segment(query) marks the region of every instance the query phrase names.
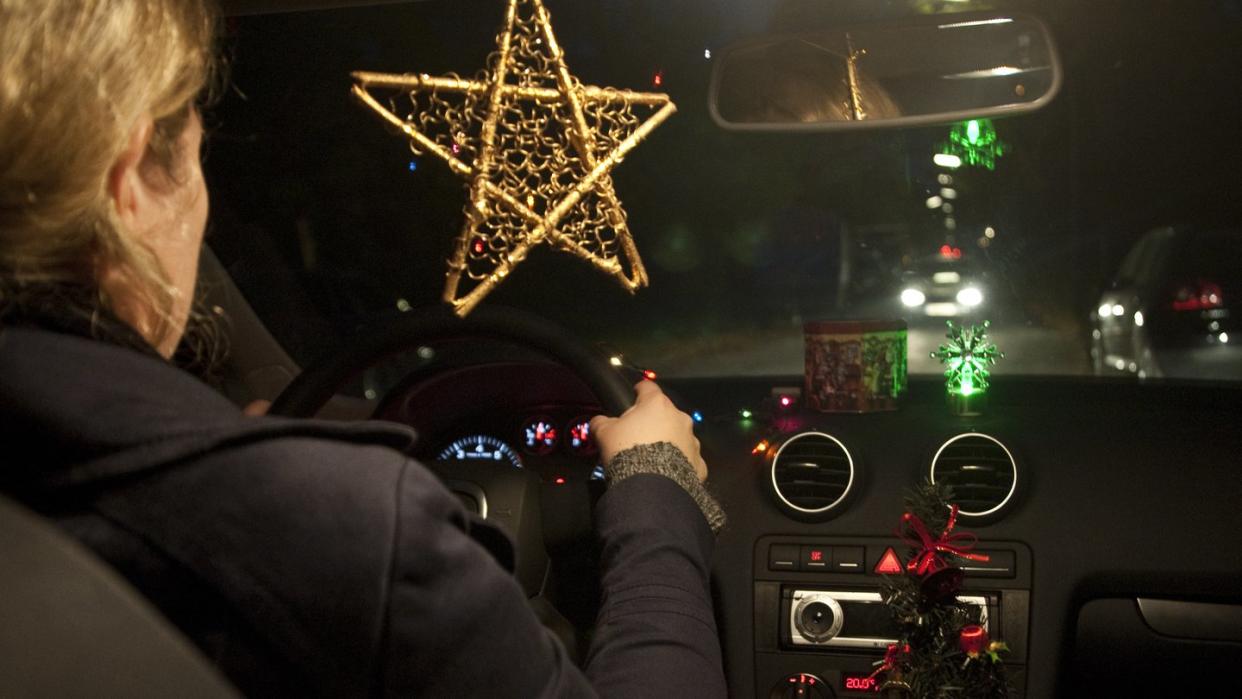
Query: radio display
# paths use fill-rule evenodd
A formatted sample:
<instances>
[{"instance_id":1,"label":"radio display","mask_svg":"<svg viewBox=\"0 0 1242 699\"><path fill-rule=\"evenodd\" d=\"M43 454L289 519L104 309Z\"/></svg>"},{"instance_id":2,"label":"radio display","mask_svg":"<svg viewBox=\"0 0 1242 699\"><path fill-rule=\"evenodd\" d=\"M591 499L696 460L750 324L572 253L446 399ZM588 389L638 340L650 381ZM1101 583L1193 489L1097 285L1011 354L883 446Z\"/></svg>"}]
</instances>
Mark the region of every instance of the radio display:
<instances>
[{"instance_id":1,"label":"radio display","mask_svg":"<svg viewBox=\"0 0 1242 699\"><path fill-rule=\"evenodd\" d=\"M891 611L884 604L860 602L841 602L844 614L843 626L838 636L861 638L876 638L890 640L896 640L900 635L900 630L893 618Z\"/></svg>"},{"instance_id":2,"label":"radio display","mask_svg":"<svg viewBox=\"0 0 1242 699\"><path fill-rule=\"evenodd\" d=\"M846 692L878 693L880 689L880 685L877 679L870 672L854 672L846 671L842 673L842 682L841 691Z\"/></svg>"}]
</instances>

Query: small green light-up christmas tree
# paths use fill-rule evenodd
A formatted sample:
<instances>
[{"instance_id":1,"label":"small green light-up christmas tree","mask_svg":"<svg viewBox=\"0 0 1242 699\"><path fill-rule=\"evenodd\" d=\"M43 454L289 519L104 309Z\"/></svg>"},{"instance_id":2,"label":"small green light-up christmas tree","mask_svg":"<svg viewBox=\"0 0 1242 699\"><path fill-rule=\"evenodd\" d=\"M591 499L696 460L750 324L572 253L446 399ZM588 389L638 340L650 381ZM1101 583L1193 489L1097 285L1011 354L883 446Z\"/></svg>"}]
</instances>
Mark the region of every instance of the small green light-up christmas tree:
<instances>
[{"instance_id":1,"label":"small green light-up christmas tree","mask_svg":"<svg viewBox=\"0 0 1242 699\"><path fill-rule=\"evenodd\" d=\"M989 386L989 367L1005 356L995 344L989 341L987 334L990 323L986 321L979 325L955 326L952 321L948 321L947 343L941 344L936 352L931 353L931 357L939 360L946 365L946 388L951 408L955 414L967 416L980 414L986 406L986 391Z\"/></svg>"}]
</instances>

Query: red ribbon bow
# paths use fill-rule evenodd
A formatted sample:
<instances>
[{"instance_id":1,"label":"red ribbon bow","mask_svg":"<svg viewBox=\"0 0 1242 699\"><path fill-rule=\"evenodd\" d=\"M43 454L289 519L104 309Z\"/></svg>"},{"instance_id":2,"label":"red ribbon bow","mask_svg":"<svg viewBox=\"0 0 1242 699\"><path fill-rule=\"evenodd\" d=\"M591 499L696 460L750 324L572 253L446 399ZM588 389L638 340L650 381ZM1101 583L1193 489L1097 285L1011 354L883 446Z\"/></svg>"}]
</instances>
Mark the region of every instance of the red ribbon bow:
<instances>
[{"instance_id":1,"label":"red ribbon bow","mask_svg":"<svg viewBox=\"0 0 1242 699\"><path fill-rule=\"evenodd\" d=\"M884 660L868 678L873 679L882 673L894 670L898 664L904 662L906 658L911 652L911 648L909 644L905 644L900 646L894 642L887 647Z\"/></svg>"},{"instance_id":2,"label":"red ribbon bow","mask_svg":"<svg viewBox=\"0 0 1242 699\"><path fill-rule=\"evenodd\" d=\"M902 518L903 526L900 536L904 542L919 551L907 562L907 572L923 576L947 566L940 556L947 554L974 561L986 562L991 558L985 554L970 552L978 538L972 533L952 533L958 514L958 506L953 504L947 526L937 539L933 539L924 522L917 516L912 513L905 513ZM912 529L915 536L909 534Z\"/></svg>"}]
</instances>

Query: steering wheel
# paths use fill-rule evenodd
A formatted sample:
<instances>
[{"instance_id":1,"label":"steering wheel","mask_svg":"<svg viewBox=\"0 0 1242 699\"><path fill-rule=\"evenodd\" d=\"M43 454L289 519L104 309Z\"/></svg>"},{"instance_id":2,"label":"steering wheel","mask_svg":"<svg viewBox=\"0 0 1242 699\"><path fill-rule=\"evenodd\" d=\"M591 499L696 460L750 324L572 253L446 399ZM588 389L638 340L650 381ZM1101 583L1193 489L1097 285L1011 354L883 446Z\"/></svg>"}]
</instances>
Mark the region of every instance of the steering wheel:
<instances>
[{"instance_id":1,"label":"steering wheel","mask_svg":"<svg viewBox=\"0 0 1242 699\"><path fill-rule=\"evenodd\" d=\"M599 354L567 330L531 313L510 308L490 306L478 308L465 318L459 318L445 305L409 311L384 327L362 331L356 341L345 349L304 369L272 404L269 414L293 417L311 417L326 404L346 381L385 357L439 342L472 338L504 341L516 346L536 351L560 363L575 373L588 387L608 413L620 414L633 404L635 396L633 389Z\"/></svg>"},{"instance_id":2,"label":"steering wheel","mask_svg":"<svg viewBox=\"0 0 1242 699\"><path fill-rule=\"evenodd\" d=\"M589 388L606 412L619 415L635 402L633 387L596 351L565 329L525 311L495 306L479 308L463 320L444 305L406 312L386 326L360 332L357 340L344 350L306 367L274 402L268 414L292 417L310 417L316 414L348 380L384 358L425 345L464 339L499 341L546 356L569 369ZM453 492L474 505L475 511L506 529L516 542L515 576L532 599L540 593L548 564L545 541L567 541L581 536L590 519L588 490L562 487L545 489L533 473L501 464L455 462L450 469L427 464ZM550 522L545 522L545 513L558 515ZM553 533L545 539L545 524Z\"/></svg>"}]
</instances>

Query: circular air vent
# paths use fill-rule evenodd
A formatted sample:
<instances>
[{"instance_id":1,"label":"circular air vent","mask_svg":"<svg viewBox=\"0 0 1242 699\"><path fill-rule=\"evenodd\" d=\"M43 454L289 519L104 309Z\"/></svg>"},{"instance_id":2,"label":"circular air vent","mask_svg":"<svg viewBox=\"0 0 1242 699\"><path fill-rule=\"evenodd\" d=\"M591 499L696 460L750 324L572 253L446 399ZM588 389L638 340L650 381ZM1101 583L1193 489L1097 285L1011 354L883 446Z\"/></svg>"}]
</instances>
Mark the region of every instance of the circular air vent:
<instances>
[{"instance_id":1,"label":"circular air vent","mask_svg":"<svg viewBox=\"0 0 1242 699\"><path fill-rule=\"evenodd\" d=\"M954 437L943 444L932 459L929 478L935 483L942 483L952 487L955 501L962 515L981 517L995 514L1011 501L1017 485L1017 469L1015 460L1009 450L997 439L981 433L966 433Z\"/></svg>"},{"instance_id":2,"label":"circular air vent","mask_svg":"<svg viewBox=\"0 0 1242 699\"><path fill-rule=\"evenodd\" d=\"M854 464L851 454L839 440L827 434L816 432L807 432L796 435L783 443L773 458L771 468L771 479L775 494L781 503L796 513L809 516L826 515L843 503L854 482Z\"/></svg>"}]
</instances>

